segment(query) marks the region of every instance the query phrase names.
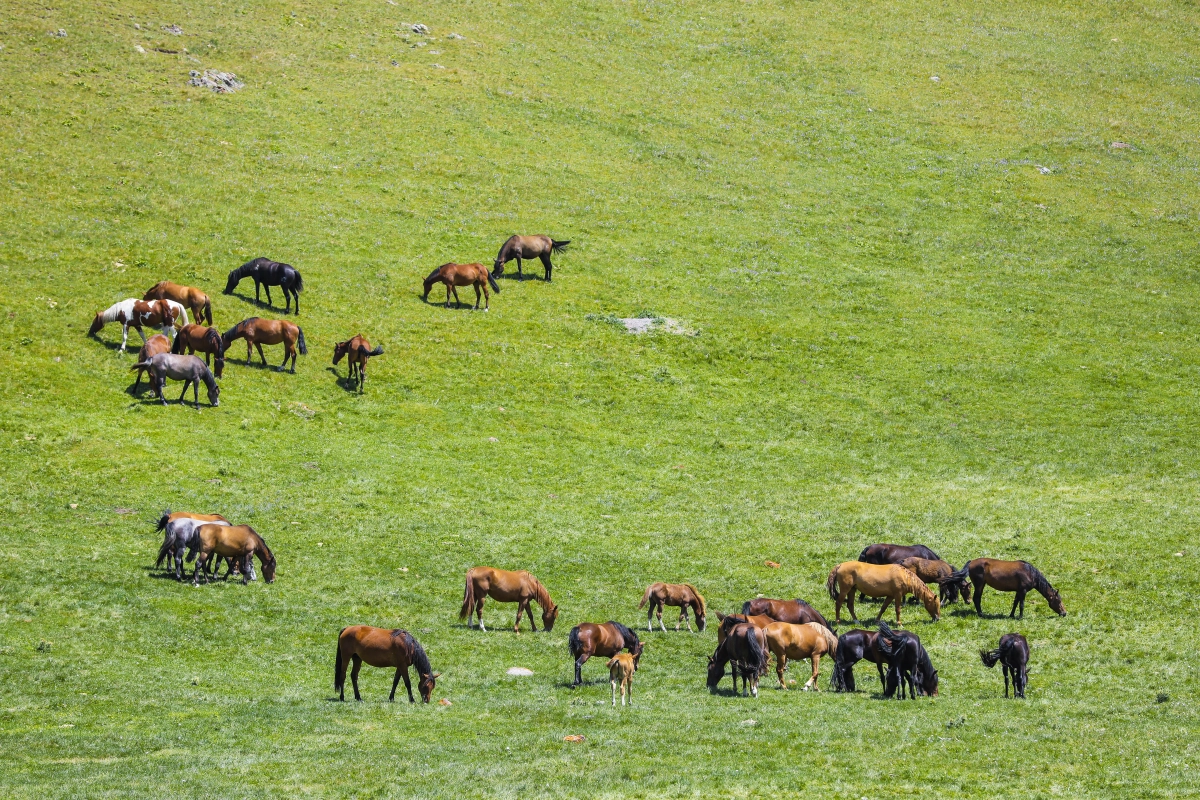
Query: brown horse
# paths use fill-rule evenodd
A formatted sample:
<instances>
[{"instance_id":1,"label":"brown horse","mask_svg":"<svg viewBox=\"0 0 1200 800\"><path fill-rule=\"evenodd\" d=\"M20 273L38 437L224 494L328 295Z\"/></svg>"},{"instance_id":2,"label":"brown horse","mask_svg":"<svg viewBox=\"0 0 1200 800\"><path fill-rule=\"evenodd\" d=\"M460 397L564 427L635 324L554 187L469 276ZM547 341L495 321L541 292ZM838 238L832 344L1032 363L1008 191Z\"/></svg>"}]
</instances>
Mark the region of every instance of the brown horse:
<instances>
[{"instance_id":1,"label":"brown horse","mask_svg":"<svg viewBox=\"0 0 1200 800\"><path fill-rule=\"evenodd\" d=\"M207 327L196 324L190 324L184 326L178 333L171 349L171 353L180 354L186 353L205 352L205 365L210 364L210 357L215 356L215 366L214 373L217 378L222 377L225 360L224 356L225 348L220 332L214 327Z\"/></svg>"},{"instance_id":2,"label":"brown horse","mask_svg":"<svg viewBox=\"0 0 1200 800\"><path fill-rule=\"evenodd\" d=\"M145 293L143 300L170 300L180 304L192 312L198 322L202 321L212 326L212 316L210 299L204 292L196 288L180 285L167 281L161 281Z\"/></svg>"},{"instance_id":3,"label":"brown horse","mask_svg":"<svg viewBox=\"0 0 1200 800\"><path fill-rule=\"evenodd\" d=\"M546 281L551 282L553 266L550 259L551 253L564 252L571 241L555 241L551 237L543 235L523 236L513 234L502 246L494 262L492 275L498 276L503 274L505 263L516 258L518 269L518 275L523 281L522 259L539 258L544 268Z\"/></svg>"},{"instance_id":4,"label":"brown horse","mask_svg":"<svg viewBox=\"0 0 1200 800\"><path fill-rule=\"evenodd\" d=\"M234 340L244 338L247 343L247 352L246 363L249 365L252 353L251 344L256 348L264 366L268 366L262 348L263 344L273 345L283 343L285 347L285 357L279 369L286 367L290 357L292 363L291 372L295 373L297 349L300 355L308 354L303 330L293 322L286 320L269 320L256 317L251 317L237 324L222 336L222 344L226 352Z\"/></svg>"},{"instance_id":5,"label":"brown horse","mask_svg":"<svg viewBox=\"0 0 1200 800\"><path fill-rule=\"evenodd\" d=\"M162 334L155 334L139 349L137 363L145 363L155 355L171 352L172 346L169 338ZM147 368L139 367L132 392L136 395L143 375Z\"/></svg>"},{"instance_id":6,"label":"brown horse","mask_svg":"<svg viewBox=\"0 0 1200 800\"><path fill-rule=\"evenodd\" d=\"M446 285L446 308L450 308L450 297L452 291L456 305L462 305L456 290L458 286L474 286L476 293L476 303L474 307L478 311L481 289L485 303L485 311L490 309L489 283L493 290L499 293L500 288L486 268L481 263L460 264L449 262L438 267L425 278L423 299L427 301L430 292L434 284L440 282Z\"/></svg>"},{"instance_id":7,"label":"brown horse","mask_svg":"<svg viewBox=\"0 0 1200 800\"><path fill-rule=\"evenodd\" d=\"M652 632L652 617L656 612L661 629L666 632L662 619L663 606L681 607L680 615L674 630L679 631L679 623L684 621L690 633L692 631L687 612L691 608L697 620L698 630L702 632L706 624L706 611L705 600L691 584L670 584L657 582L648 586L638 607L640 609L650 603L647 615L648 630Z\"/></svg>"},{"instance_id":8,"label":"brown horse","mask_svg":"<svg viewBox=\"0 0 1200 800\"><path fill-rule=\"evenodd\" d=\"M913 572L923 581L927 584L939 584L939 599L943 604L956 602L961 594L965 602L971 602L971 585L965 578L958 580L949 580L955 571L953 566L943 560L933 560L917 557L909 557L900 562L901 566Z\"/></svg>"},{"instance_id":9,"label":"brown horse","mask_svg":"<svg viewBox=\"0 0 1200 800\"><path fill-rule=\"evenodd\" d=\"M274 583L276 570L276 560L261 536L248 525L229 526L212 524L206 524L195 529L195 537L189 545L188 559L197 559L193 577L193 584L198 585L201 572L205 573L205 583L209 582L206 565L211 554L239 560L244 584L249 582L252 556L257 554L261 564L264 578L267 583Z\"/></svg>"},{"instance_id":10,"label":"brown horse","mask_svg":"<svg viewBox=\"0 0 1200 800\"><path fill-rule=\"evenodd\" d=\"M570 632L568 642L570 652L574 660L575 676L572 688L580 686L582 665L592 656L608 657L627 649L633 657L635 670L637 668L644 646L630 629L622 624L614 621L600 624L594 623L583 623L574 627Z\"/></svg>"},{"instance_id":11,"label":"brown horse","mask_svg":"<svg viewBox=\"0 0 1200 800\"><path fill-rule=\"evenodd\" d=\"M830 629L818 623L795 624L783 622L774 622L763 629L768 650L776 656L776 670L781 689L787 688L784 676L788 658L799 660L807 658L811 660L812 672L810 679L804 684L803 690L819 690L818 681L820 657L828 653L836 656L838 638Z\"/></svg>"},{"instance_id":12,"label":"brown horse","mask_svg":"<svg viewBox=\"0 0 1200 800\"><path fill-rule=\"evenodd\" d=\"M1027 561L1005 561L987 558L980 558L969 562L948 580L962 580L969 577L975 589L974 605L978 614L982 615L981 601L983 586L989 586L1000 591L1017 593L1009 617L1016 616L1018 605L1023 619L1025 598L1029 590L1036 590L1046 599L1051 609L1061 616L1065 616L1066 612L1059 594L1040 571Z\"/></svg>"},{"instance_id":13,"label":"brown horse","mask_svg":"<svg viewBox=\"0 0 1200 800\"><path fill-rule=\"evenodd\" d=\"M618 683L620 685L621 701L622 706L626 706L626 697L628 693L629 705L632 705L632 693L631 688L633 676L637 668L636 659L631 654L622 652L613 656L606 664L610 672L610 681L612 688L612 704L615 709Z\"/></svg>"},{"instance_id":14,"label":"brown horse","mask_svg":"<svg viewBox=\"0 0 1200 800\"><path fill-rule=\"evenodd\" d=\"M489 596L500 602L518 602L514 631L518 632L523 610L528 615L531 627L536 633L530 602L536 600L542 610L542 619L545 631L550 633L556 620L559 609L554 603L545 587L537 578L527 571L509 571L483 566L470 568L466 574L464 596L459 618L467 619L469 630L473 614L478 616L480 631L486 631L482 619L482 610L485 599Z\"/></svg>"},{"instance_id":15,"label":"brown horse","mask_svg":"<svg viewBox=\"0 0 1200 800\"><path fill-rule=\"evenodd\" d=\"M337 365L343 357L347 358L349 370L349 381L356 381L361 394L365 381L365 369L369 357L382 355L384 351L382 347L377 347L372 350L369 342L363 335L359 334L346 341L335 344L332 364Z\"/></svg>"},{"instance_id":16,"label":"brown horse","mask_svg":"<svg viewBox=\"0 0 1200 800\"><path fill-rule=\"evenodd\" d=\"M743 603L741 614L747 615L766 615L777 621L795 624L802 624L811 622L821 624L832 630L832 626L828 622L817 610L804 600L797 598L793 600L780 600L768 598L757 598Z\"/></svg>"},{"instance_id":17,"label":"brown horse","mask_svg":"<svg viewBox=\"0 0 1200 800\"><path fill-rule=\"evenodd\" d=\"M186 314L182 307L167 300L145 301L131 298L115 304L103 311L97 313L88 332L88 336L95 336L107 323L116 322L122 325L122 343L119 351L124 352L127 344L128 330L132 326L146 343L146 338L142 326L159 328L163 334L174 335L174 328L181 313Z\"/></svg>"},{"instance_id":18,"label":"brown horse","mask_svg":"<svg viewBox=\"0 0 1200 800\"><path fill-rule=\"evenodd\" d=\"M832 570L827 580L828 595L835 601L835 620L840 625L840 613L844 602L848 602L853 619L858 621L854 606L854 593L855 589L871 597L884 597L886 601L882 605L876 619L880 619L890 604L894 603L896 607L896 625L901 626L901 610L905 596L910 593L919 598L934 621L940 620L940 601L915 574L897 564L876 565L855 561L841 563Z\"/></svg>"},{"instance_id":19,"label":"brown horse","mask_svg":"<svg viewBox=\"0 0 1200 800\"><path fill-rule=\"evenodd\" d=\"M339 694L339 700L344 701L344 688L347 662L352 662L351 679L355 701L361 701L358 683L358 676L362 663L381 668L395 667L396 671L388 701L393 703L398 683L403 678L410 702L415 704L409 674L409 667L414 665L418 674L418 690L424 703L429 703L439 674L433 671L424 649L410 633L401 629L386 629L360 625L345 627L339 634L335 665L334 688Z\"/></svg>"}]
</instances>

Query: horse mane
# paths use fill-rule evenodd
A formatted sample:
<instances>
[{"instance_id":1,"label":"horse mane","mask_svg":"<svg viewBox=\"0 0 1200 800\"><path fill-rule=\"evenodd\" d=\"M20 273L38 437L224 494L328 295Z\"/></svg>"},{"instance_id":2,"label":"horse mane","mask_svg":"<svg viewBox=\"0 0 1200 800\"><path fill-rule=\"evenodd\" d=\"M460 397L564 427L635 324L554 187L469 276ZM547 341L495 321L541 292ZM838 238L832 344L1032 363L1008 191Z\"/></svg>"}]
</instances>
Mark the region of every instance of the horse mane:
<instances>
[{"instance_id":1,"label":"horse mane","mask_svg":"<svg viewBox=\"0 0 1200 800\"><path fill-rule=\"evenodd\" d=\"M553 602L548 591L542 583L535 577L534 579L536 596L537 602L544 612L553 610L556 606Z\"/></svg>"},{"instance_id":2,"label":"horse mane","mask_svg":"<svg viewBox=\"0 0 1200 800\"><path fill-rule=\"evenodd\" d=\"M169 521L170 516L172 512L170 508L166 508L162 513L157 523L156 528L157 531L164 531Z\"/></svg>"},{"instance_id":3,"label":"horse mane","mask_svg":"<svg viewBox=\"0 0 1200 800\"><path fill-rule=\"evenodd\" d=\"M217 348L214 354L217 357L223 357L224 349L224 344L221 335L216 328L211 326L206 329L205 337L209 343ZM178 342L179 337L176 338Z\"/></svg>"},{"instance_id":4,"label":"horse mane","mask_svg":"<svg viewBox=\"0 0 1200 800\"><path fill-rule=\"evenodd\" d=\"M1002 655L1000 649L990 651L982 650L981 648L980 653L981 660L984 666L988 668L993 668Z\"/></svg>"},{"instance_id":5,"label":"horse mane","mask_svg":"<svg viewBox=\"0 0 1200 800\"><path fill-rule=\"evenodd\" d=\"M392 630L392 637L398 637L402 636L406 645L410 649L411 659L413 664L416 668L419 675L423 678L432 674L432 668L427 655L422 646L409 632L401 629Z\"/></svg>"},{"instance_id":6,"label":"horse mane","mask_svg":"<svg viewBox=\"0 0 1200 800\"><path fill-rule=\"evenodd\" d=\"M434 269L427 277L424 281L424 284L427 286L432 284L436 277L441 271L445 265L441 265Z\"/></svg>"},{"instance_id":7,"label":"horse mane","mask_svg":"<svg viewBox=\"0 0 1200 800\"><path fill-rule=\"evenodd\" d=\"M251 526L245 526L249 529L250 533L254 535L262 545L268 562L274 562L275 558L264 538L259 534ZM209 376L211 380L211 372Z\"/></svg>"},{"instance_id":8,"label":"horse mane","mask_svg":"<svg viewBox=\"0 0 1200 800\"><path fill-rule=\"evenodd\" d=\"M826 643L831 653L836 657L837 650L839 642L838 636L824 626L815 622L805 623L805 624L820 632Z\"/></svg>"},{"instance_id":9,"label":"horse mane","mask_svg":"<svg viewBox=\"0 0 1200 800\"><path fill-rule=\"evenodd\" d=\"M683 584L693 593L699 604L700 608L699 612L701 616L706 616L706 603L704 597L697 591L695 587L690 584Z\"/></svg>"},{"instance_id":10,"label":"horse mane","mask_svg":"<svg viewBox=\"0 0 1200 800\"><path fill-rule=\"evenodd\" d=\"M615 628L621 634L624 639L625 647L636 649L639 643L637 635L629 628L621 623L611 620L607 623Z\"/></svg>"},{"instance_id":11,"label":"horse mane","mask_svg":"<svg viewBox=\"0 0 1200 800\"><path fill-rule=\"evenodd\" d=\"M258 317L251 317L243 320L235 325L221 337L224 339L234 339L248 323L258 320Z\"/></svg>"},{"instance_id":12,"label":"horse mane","mask_svg":"<svg viewBox=\"0 0 1200 800\"><path fill-rule=\"evenodd\" d=\"M1053 587L1041 572L1033 565L1026 561L1020 562L1025 565L1033 573L1034 585L1035 590L1044 595L1049 591L1053 591Z\"/></svg>"}]
</instances>

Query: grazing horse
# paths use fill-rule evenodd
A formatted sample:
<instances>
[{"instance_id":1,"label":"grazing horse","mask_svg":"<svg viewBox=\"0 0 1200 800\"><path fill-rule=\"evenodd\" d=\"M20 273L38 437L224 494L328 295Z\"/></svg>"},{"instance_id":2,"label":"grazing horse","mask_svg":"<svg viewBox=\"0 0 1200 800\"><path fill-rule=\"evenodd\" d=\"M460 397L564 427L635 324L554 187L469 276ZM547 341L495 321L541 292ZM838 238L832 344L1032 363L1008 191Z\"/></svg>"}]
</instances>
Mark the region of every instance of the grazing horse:
<instances>
[{"instance_id":1,"label":"grazing horse","mask_svg":"<svg viewBox=\"0 0 1200 800\"><path fill-rule=\"evenodd\" d=\"M766 615L777 621L798 624L813 622L823 625L832 630L832 626L817 610L804 600L797 598L793 600L779 600L767 598L758 598L744 602L742 608L742 615Z\"/></svg>"},{"instance_id":2,"label":"grazing horse","mask_svg":"<svg viewBox=\"0 0 1200 800\"><path fill-rule=\"evenodd\" d=\"M981 558L970 561L948 579L959 581L969 577L974 587L974 605L978 614L982 615L981 600L984 586L989 586L1000 591L1017 593L1009 617L1015 616L1019 604L1021 619L1024 613L1025 597L1030 590L1036 590L1046 599L1051 609L1061 616L1065 616L1066 612L1059 594L1040 571L1027 561L1005 561L987 558Z\"/></svg>"},{"instance_id":3,"label":"grazing horse","mask_svg":"<svg viewBox=\"0 0 1200 800\"><path fill-rule=\"evenodd\" d=\"M139 351L137 359L138 362L146 362L155 355L171 352L172 346L170 339L164 334L155 334L145 343ZM142 376L147 368L139 368L132 391L136 396Z\"/></svg>"},{"instance_id":4,"label":"grazing horse","mask_svg":"<svg viewBox=\"0 0 1200 800\"><path fill-rule=\"evenodd\" d=\"M717 631L718 645L729 635L733 627L739 624L750 624L759 629L763 629L777 620L765 615L756 615L734 614L725 615L719 612L715 612L720 623Z\"/></svg>"},{"instance_id":5,"label":"grazing horse","mask_svg":"<svg viewBox=\"0 0 1200 800\"><path fill-rule=\"evenodd\" d=\"M259 292L260 286L265 287L268 300L268 308L272 305L270 286L281 286L285 297L285 313L290 313L291 300L294 296L296 304L296 313L300 314L299 303L299 294L303 289L303 282L300 272L290 265L261 257L251 260L229 273L224 294L232 294L240 281L247 277L253 278L255 285L255 303L260 303Z\"/></svg>"},{"instance_id":6,"label":"grazing horse","mask_svg":"<svg viewBox=\"0 0 1200 800\"><path fill-rule=\"evenodd\" d=\"M476 292L476 303L473 309L478 310L481 290L485 301L485 311L489 310L490 304L489 284L495 292L500 293L500 288L492 276L481 263L459 264L450 262L437 267L424 281L423 286L424 290L423 299L427 301L430 292L434 284L440 282L446 286L446 298L445 307L450 309L450 297L452 291L456 305L462 305L456 290L458 286L473 286Z\"/></svg>"},{"instance_id":7,"label":"grazing horse","mask_svg":"<svg viewBox=\"0 0 1200 800\"><path fill-rule=\"evenodd\" d=\"M365 369L369 357L382 355L384 351L380 345L372 350L369 341L363 336L359 334L346 341L335 344L332 364L337 365L343 357L347 358L349 370L349 380L353 381L357 380L359 392L362 393L365 381Z\"/></svg>"},{"instance_id":8,"label":"grazing horse","mask_svg":"<svg viewBox=\"0 0 1200 800\"><path fill-rule=\"evenodd\" d=\"M250 581L252 555L257 554L261 564L264 578L267 583L274 583L277 561L261 536L248 525L231 526L210 523L197 527L195 537L188 547L188 560L197 559L193 577L193 584L198 586L200 572L205 571L205 583L209 581L206 568L208 558L214 553L221 557L239 559L244 585Z\"/></svg>"},{"instance_id":9,"label":"grazing horse","mask_svg":"<svg viewBox=\"0 0 1200 800\"><path fill-rule=\"evenodd\" d=\"M881 688L886 686L883 665L887 661L879 651L877 645L878 632L859 629L853 629L840 636L835 658L832 685L837 692L856 692L853 666L864 658L877 666Z\"/></svg>"},{"instance_id":10,"label":"grazing horse","mask_svg":"<svg viewBox=\"0 0 1200 800\"><path fill-rule=\"evenodd\" d=\"M707 672L707 686L711 692L715 692L720 680L724 677L726 664L732 663L733 693L737 693L737 681L740 673L743 684L743 697L749 693L757 698L759 677L767 672L768 658L765 635L762 630L751 624L736 624L729 631L727 636L718 645L713 655L708 659Z\"/></svg>"},{"instance_id":11,"label":"grazing horse","mask_svg":"<svg viewBox=\"0 0 1200 800\"><path fill-rule=\"evenodd\" d=\"M190 324L184 326L178 333L170 352L176 354L183 354L186 348L187 354L193 354L198 351L205 353L205 365L210 364L210 357L215 356L215 376L221 379L225 362L224 354L225 348L220 332L214 327L207 327L196 324Z\"/></svg>"},{"instance_id":12,"label":"grazing horse","mask_svg":"<svg viewBox=\"0 0 1200 800\"><path fill-rule=\"evenodd\" d=\"M198 391L199 382L203 381L206 386L208 399L212 407L219 406L220 389L208 367L198 357L191 355L179 355L167 353L153 356L148 360L134 364L130 369L146 369L150 374L152 388L164 406L166 402L164 392L166 378L184 381L183 390L178 402L182 403L190 383L193 389L195 407L199 410Z\"/></svg>"},{"instance_id":13,"label":"grazing horse","mask_svg":"<svg viewBox=\"0 0 1200 800\"><path fill-rule=\"evenodd\" d=\"M1017 633L1009 633L1002 636L997 649L990 651L981 650L980 654L983 665L991 669L999 660L1004 674L1005 690L1005 698L1008 697L1010 672L1012 677L1014 698L1024 698L1027 681L1027 665L1030 653L1030 647L1025 637Z\"/></svg>"},{"instance_id":14,"label":"grazing horse","mask_svg":"<svg viewBox=\"0 0 1200 800\"><path fill-rule=\"evenodd\" d=\"M545 280L550 283L553 266L550 259L551 253L564 252L571 241L556 241L545 235L524 236L512 235L502 246L494 262L492 276L503 275L505 263L516 258L519 277L523 280L522 259L540 258L545 271Z\"/></svg>"},{"instance_id":15,"label":"grazing horse","mask_svg":"<svg viewBox=\"0 0 1200 800\"><path fill-rule=\"evenodd\" d=\"M351 679L355 701L361 701L358 683L358 676L362 663L381 668L395 667L396 671L388 701L393 703L399 680L403 678L410 702L415 703L409 675L409 666L415 666L418 676L418 690L424 703L429 703L440 673L433 672L427 656L422 646L410 633L402 629L385 629L362 625L345 627L339 634L335 665L334 688L339 694L339 700L344 702L344 688L347 662L352 662Z\"/></svg>"},{"instance_id":16,"label":"grazing horse","mask_svg":"<svg viewBox=\"0 0 1200 800\"><path fill-rule=\"evenodd\" d=\"M933 667L927 652L916 635L907 631L894 631L884 622L880 622L876 645L881 656L890 663L883 695L886 699L895 696L897 685L900 689L900 698L904 699L906 684L913 700L920 695L938 696L938 672Z\"/></svg>"},{"instance_id":17,"label":"grazing horse","mask_svg":"<svg viewBox=\"0 0 1200 800\"><path fill-rule=\"evenodd\" d=\"M629 653L622 652L615 655L605 664L609 668L612 691L612 704L615 709L618 683L620 685L621 701L622 706L626 706L626 697L628 693L629 705L632 705L632 693L631 688L633 676L637 668L636 659Z\"/></svg>"},{"instance_id":18,"label":"grazing horse","mask_svg":"<svg viewBox=\"0 0 1200 800\"><path fill-rule=\"evenodd\" d=\"M537 578L527 571L509 571L483 566L470 568L466 573L464 596L459 618L468 620L468 630L472 625L472 615L478 615L480 631L486 631L482 619L482 610L485 600L489 596L500 602L518 602L514 631L518 632L523 610L528 615L531 627L536 632L530 603L535 600L541 608L543 625L546 632L551 632L558 615L559 610L544 586Z\"/></svg>"},{"instance_id":19,"label":"grazing horse","mask_svg":"<svg viewBox=\"0 0 1200 800\"><path fill-rule=\"evenodd\" d=\"M613 621L601 624L593 623L583 623L572 628L569 635L568 644L574 663L575 676L572 688L578 687L581 683L581 667L593 655L603 657L612 656L623 650L628 650L637 669L644 646L632 630L620 623Z\"/></svg>"},{"instance_id":20,"label":"grazing horse","mask_svg":"<svg viewBox=\"0 0 1200 800\"><path fill-rule=\"evenodd\" d=\"M818 623L795 624L784 622L774 622L763 629L768 650L776 656L776 670L781 689L787 689L784 676L788 658L799 660L807 658L811 660L812 672L810 679L804 684L803 690L820 690L817 682L821 655L828 654L836 655L838 637L826 627Z\"/></svg>"},{"instance_id":21,"label":"grazing horse","mask_svg":"<svg viewBox=\"0 0 1200 800\"><path fill-rule=\"evenodd\" d=\"M213 324L210 298L202 291L196 288L177 284L167 281L161 281L145 293L143 300L171 300L192 311L198 322L204 322L209 325Z\"/></svg>"},{"instance_id":22,"label":"grazing horse","mask_svg":"<svg viewBox=\"0 0 1200 800\"><path fill-rule=\"evenodd\" d=\"M264 366L268 366L262 348L263 344L273 345L283 343L285 347L285 357L280 366L281 370L285 368L290 357L292 363L291 372L295 373L297 351L302 355L307 355L307 348L303 331L298 325L287 320L270 320L254 317L244 320L233 327L222 336L222 344L226 351L235 339L244 338L247 344L246 364L249 365L252 353L251 344L256 348Z\"/></svg>"},{"instance_id":23,"label":"grazing horse","mask_svg":"<svg viewBox=\"0 0 1200 800\"><path fill-rule=\"evenodd\" d=\"M900 566L911 571L927 584L937 583L939 587L939 599L944 604L957 602L961 593L965 602L971 602L971 585L966 579L950 580L955 571L954 567L945 561L928 559L917 557L909 557L900 562Z\"/></svg>"},{"instance_id":24,"label":"grazing horse","mask_svg":"<svg viewBox=\"0 0 1200 800\"><path fill-rule=\"evenodd\" d=\"M835 620L840 625L840 614L843 603L847 601L853 620L858 621L854 606L854 593L855 589L871 597L884 597L886 601L882 605L876 618L878 621L891 602L896 606L897 627L901 624L901 610L905 596L910 593L919 598L934 621L940 620L940 601L915 574L898 565L874 565L856 561L844 562L833 569L827 580L828 595L835 601Z\"/></svg>"},{"instance_id":25,"label":"grazing horse","mask_svg":"<svg viewBox=\"0 0 1200 800\"><path fill-rule=\"evenodd\" d=\"M662 631L666 632L662 619L662 612L665 605L680 607L680 616L674 629L678 632L680 621L685 622L690 633L692 631L687 612L690 607L696 617L698 630L702 632L706 625L706 609L705 600L691 584L670 584L657 582L648 586L638 607L640 609L650 603L647 615L648 630L652 632L652 617L656 613Z\"/></svg>"},{"instance_id":26,"label":"grazing horse","mask_svg":"<svg viewBox=\"0 0 1200 800\"><path fill-rule=\"evenodd\" d=\"M124 352L126 348L129 328L133 327L146 343L146 337L142 329L143 326L159 328L164 335L174 335L174 327L182 312L183 323L187 324L186 310L178 304L167 300L145 301L131 298L115 304L103 311L96 314L87 336L95 336L107 323L116 322L122 325L122 343L119 351Z\"/></svg>"},{"instance_id":27,"label":"grazing horse","mask_svg":"<svg viewBox=\"0 0 1200 800\"><path fill-rule=\"evenodd\" d=\"M899 564L906 558L915 557L938 561L942 559L928 547L920 545L872 544L863 549L857 560L861 562L880 565L887 564Z\"/></svg>"},{"instance_id":28,"label":"grazing horse","mask_svg":"<svg viewBox=\"0 0 1200 800\"><path fill-rule=\"evenodd\" d=\"M211 515L191 514L180 512L173 515L167 510L159 520L159 530L165 531L163 543L158 554L155 566L160 566L164 560L168 560L168 572L173 571L178 581L183 581L182 571L185 551L195 539L197 528L205 524L229 525L230 524L222 515Z\"/></svg>"}]
</instances>

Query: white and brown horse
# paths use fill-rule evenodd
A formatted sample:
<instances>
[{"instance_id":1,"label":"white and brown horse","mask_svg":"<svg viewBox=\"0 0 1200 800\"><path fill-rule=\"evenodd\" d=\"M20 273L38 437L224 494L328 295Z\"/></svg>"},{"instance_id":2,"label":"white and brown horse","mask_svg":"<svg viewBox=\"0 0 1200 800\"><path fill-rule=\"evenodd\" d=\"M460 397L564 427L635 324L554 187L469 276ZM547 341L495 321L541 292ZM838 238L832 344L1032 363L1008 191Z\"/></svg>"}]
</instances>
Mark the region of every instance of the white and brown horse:
<instances>
[{"instance_id":1,"label":"white and brown horse","mask_svg":"<svg viewBox=\"0 0 1200 800\"><path fill-rule=\"evenodd\" d=\"M130 298L97 313L88 332L88 336L95 336L106 324L115 322L122 325L122 343L119 351L124 352L126 348L129 328L133 327L145 343L147 339L143 331L143 326L155 328L159 328L164 335L170 335L173 340L175 326L180 319L184 325L188 324L186 309L177 303L167 300L146 301Z\"/></svg>"}]
</instances>

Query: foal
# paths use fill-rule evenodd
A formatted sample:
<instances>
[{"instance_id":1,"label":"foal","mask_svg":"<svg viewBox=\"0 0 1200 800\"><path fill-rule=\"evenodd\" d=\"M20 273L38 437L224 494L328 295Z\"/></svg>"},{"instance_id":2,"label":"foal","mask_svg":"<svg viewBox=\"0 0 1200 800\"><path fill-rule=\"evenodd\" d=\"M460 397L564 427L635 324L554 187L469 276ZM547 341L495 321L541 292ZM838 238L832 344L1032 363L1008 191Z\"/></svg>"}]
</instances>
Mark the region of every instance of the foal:
<instances>
[{"instance_id":1,"label":"foal","mask_svg":"<svg viewBox=\"0 0 1200 800\"><path fill-rule=\"evenodd\" d=\"M1011 672L1015 698L1024 698L1027 681L1027 665L1030 653L1030 647L1025 637L1017 633L1011 633L1001 636L998 649L991 651L980 650L981 662L988 668L992 668L998 660L1001 664L1005 683L1005 698L1008 698L1009 678Z\"/></svg>"},{"instance_id":2,"label":"foal","mask_svg":"<svg viewBox=\"0 0 1200 800\"><path fill-rule=\"evenodd\" d=\"M457 286L474 286L476 293L476 303L474 308L478 311L481 288L485 303L485 311L489 310L490 304L489 285L499 294L500 288L492 276L481 263L461 264L450 262L437 267L425 280L423 286L424 290L423 299L427 301L429 293L435 283L442 282L446 287L446 298L445 307L449 309L451 292L453 293L456 305L462 305L457 293Z\"/></svg>"},{"instance_id":3,"label":"foal","mask_svg":"<svg viewBox=\"0 0 1200 800\"><path fill-rule=\"evenodd\" d=\"M680 621L685 622L690 633L692 630L687 612L691 608L697 620L697 627L700 632L704 631L706 623L706 611L705 600L691 584L670 584L657 582L648 586L638 607L640 609L650 603L647 615L648 631L652 631L652 618L656 611L661 630L666 633L662 620L662 612L665 605L681 608L680 615L674 630L678 631Z\"/></svg>"},{"instance_id":4,"label":"foal","mask_svg":"<svg viewBox=\"0 0 1200 800\"><path fill-rule=\"evenodd\" d=\"M637 668L636 660L631 654L622 652L612 657L607 663L610 673L610 680L612 688L612 704L615 709L618 683L620 687L621 701L622 706L626 706L626 697L628 693L629 705L632 705L632 694L631 687L633 675Z\"/></svg>"},{"instance_id":5,"label":"foal","mask_svg":"<svg viewBox=\"0 0 1200 800\"><path fill-rule=\"evenodd\" d=\"M365 380L365 368L369 357L382 355L384 351L380 345L372 350L369 342L363 335L359 334L346 341L335 344L332 364L337 365L343 357L347 358L349 370L349 381L357 381L359 392L362 393Z\"/></svg>"}]
</instances>

